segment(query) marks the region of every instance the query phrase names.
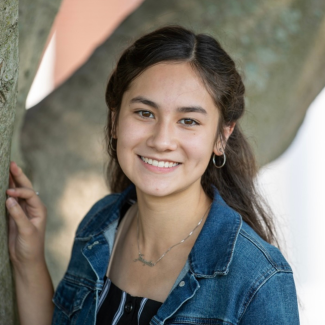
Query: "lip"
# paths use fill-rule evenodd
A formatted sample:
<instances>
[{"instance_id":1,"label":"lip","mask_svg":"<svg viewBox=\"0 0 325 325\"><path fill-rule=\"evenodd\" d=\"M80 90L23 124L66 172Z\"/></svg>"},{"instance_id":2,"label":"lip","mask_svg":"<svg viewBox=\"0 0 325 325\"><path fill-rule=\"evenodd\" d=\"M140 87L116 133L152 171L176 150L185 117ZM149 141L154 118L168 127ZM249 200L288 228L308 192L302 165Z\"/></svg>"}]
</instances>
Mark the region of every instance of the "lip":
<instances>
[{"instance_id":1,"label":"lip","mask_svg":"<svg viewBox=\"0 0 325 325\"><path fill-rule=\"evenodd\" d=\"M145 163L142 159L140 155L138 155L138 157L143 166L144 166L147 170L159 173L169 173L173 171L178 168L181 164L182 163L178 163L178 165L171 167L161 167L155 166ZM177 162L169 160L164 160L151 157L147 156L141 156L143 157L159 161L163 161L168 162L177 163Z\"/></svg>"}]
</instances>

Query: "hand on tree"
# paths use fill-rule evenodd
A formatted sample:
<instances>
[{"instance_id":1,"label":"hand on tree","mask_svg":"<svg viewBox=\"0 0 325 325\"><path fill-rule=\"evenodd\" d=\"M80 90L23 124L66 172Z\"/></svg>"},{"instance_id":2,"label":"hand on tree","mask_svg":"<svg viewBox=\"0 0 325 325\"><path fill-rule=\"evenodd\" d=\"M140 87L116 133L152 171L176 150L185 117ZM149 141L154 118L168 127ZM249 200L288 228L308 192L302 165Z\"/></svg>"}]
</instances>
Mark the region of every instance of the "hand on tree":
<instances>
[{"instance_id":1,"label":"hand on tree","mask_svg":"<svg viewBox=\"0 0 325 325\"><path fill-rule=\"evenodd\" d=\"M9 197L6 202L6 206L9 214L9 251L12 262L15 268L22 269L29 265L34 266L40 263L45 263L44 250L44 243L46 219L46 208L34 190L31 182L15 162L11 162L10 166L9 189L6 191Z\"/></svg>"}]
</instances>

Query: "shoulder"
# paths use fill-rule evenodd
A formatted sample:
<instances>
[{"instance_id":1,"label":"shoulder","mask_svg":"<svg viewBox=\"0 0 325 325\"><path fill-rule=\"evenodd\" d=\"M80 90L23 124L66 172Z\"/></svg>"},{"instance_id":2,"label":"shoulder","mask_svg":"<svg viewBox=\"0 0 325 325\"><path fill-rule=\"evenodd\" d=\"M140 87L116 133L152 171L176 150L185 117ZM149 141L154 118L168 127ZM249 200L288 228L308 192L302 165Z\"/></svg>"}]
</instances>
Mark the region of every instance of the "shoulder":
<instances>
[{"instance_id":1,"label":"shoulder","mask_svg":"<svg viewBox=\"0 0 325 325\"><path fill-rule=\"evenodd\" d=\"M257 271L259 264L261 268L268 267L285 271L292 272L290 266L279 249L264 240L244 221L241 215L227 204L220 195L217 189L215 189L214 200L210 209L211 218L205 221L216 236L212 241L212 245L218 248L222 255L226 256L228 261L227 265L223 265L219 266L219 271L224 270L223 274L227 274L230 269L237 263L243 267L252 267ZM220 255L218 260L222 259ZM211 241L211 236L208 235Z\"/></svg>"},{"instance_id":2,"label":"shoulder","mask_svg":"<svg viewBox=\"0 0 325 325\"><path fill-rule=\"evenodd\" d=\"M219 294L213 297L217 305L224 306L225 310L221 312L221 315L227 315L228 319L232 320L231 324L289 324L298 324L299 322L297 299L295 286L292 269L287 261L279 249L263 240L250 226L243 222L237 212L227 214L227 220L232 219L229 223L234 223L241 219L241 224L233 242L228 242L231 248L232 254L227 271L210 280L214 283L213 287L217 286Z\"/></svg>"},{"instance_id":3,"label":"shoulder","mask_svg":"<svg viewBox=\"0 0 325 325\"><path fill-rule=\"evenodd\" d=\"M249 225L242 221L242 226L239 233L237 240L236 247L236 258L240 258L241 260L245 260L245 264L248 264L248 266L252 267L252 263L260 264L260 267L263 268L268 266L276 271L293 272L288 262L278 248L263 240Z\"/></svg>"},{"instance_id":4,"label":"shoulder","mask_svg":"<svg viewBox=\"0 0 325 325\"><path fill-rule=\"evenodd\" d=\"M238 277L245 283L245 287L248 288L250 293L257 291L272 277L277 274L287 274L292 277L292 269L290 265L279 249L265 241L248 225L243 221L238 236L233 254L233 258L229 270L233 277L237 278Z\"/></svg>"},{"instance_id":5,"label":"shoulder","mask_svg":"<svg viewBox=\"0 0 325 325\"><path fill-rule=\"evenodd\" d=\"M236 286L237 293L240 301L238 305L238 318L248 319L242 324L250 324L250 321L257 317L256 312L264 313L269 318L273 316L274 320L278 317L282 320L287 319L284 310L288 310L292 317L297 318L297 298L292 269L286 259L278 248L264 241L253 229L243 222L239 232L229 273L229 281ZM282 324L291 324L289 318ZM296 325L296 322L291 323Z\"/></svg>"}]
</instances>

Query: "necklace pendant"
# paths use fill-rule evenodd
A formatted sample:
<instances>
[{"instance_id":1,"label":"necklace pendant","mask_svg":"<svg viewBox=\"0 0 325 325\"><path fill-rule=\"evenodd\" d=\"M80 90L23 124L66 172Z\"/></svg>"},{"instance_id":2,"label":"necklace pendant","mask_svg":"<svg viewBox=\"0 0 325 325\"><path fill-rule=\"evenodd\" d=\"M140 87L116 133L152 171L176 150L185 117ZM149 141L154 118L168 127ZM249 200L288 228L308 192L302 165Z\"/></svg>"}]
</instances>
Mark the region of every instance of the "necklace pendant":
<instances>
[{"instance_id":1,"label":"necklace pendant","mask_svg":"<svg viewBox=\"0 0 325 325\"><path fill-rule=\"evenodd\" d=\"M134 262L138 261L144 264L142 265L144 266L146 265L152 267L156 265L151 261L149 261L143 258L143 254L140 254L139 252L139 257L135 259L134 258Z\"/></svg>"}]
</instances>

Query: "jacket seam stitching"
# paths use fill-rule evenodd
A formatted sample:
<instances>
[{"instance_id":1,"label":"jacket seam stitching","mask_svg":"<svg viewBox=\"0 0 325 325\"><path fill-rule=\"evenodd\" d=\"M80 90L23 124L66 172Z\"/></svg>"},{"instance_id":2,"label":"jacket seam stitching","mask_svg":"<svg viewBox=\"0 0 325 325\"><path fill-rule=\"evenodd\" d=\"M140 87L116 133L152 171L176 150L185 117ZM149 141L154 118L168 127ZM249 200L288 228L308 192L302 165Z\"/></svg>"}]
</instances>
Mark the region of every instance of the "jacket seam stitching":
<instances>
[{"instance_id":1,"label":"jacket seam stitching","mask_svg":"<svg viewBox=\"0 0 325 325\"><path fill-rule=\"evenodd\" d=\"M62 280L69 282L67 283L72 283L79 286L79 285L87 288L91 290L96 290L97 286L97 282L92 281L87 278L79 278L77 279L80 279L79 282L74 276L67 273L66 274ZM92 287L89 285L83 282L80 282L80 281L81 280L85 280L94 284L96 286Z\"/></svg>"},{"instance_id":2,"label":"jacket seam stitching","mask_svg":"<svg viewBox=\"0 0 325 325\"><path fill-rule=\"evenodd\" d=\"M84 318L84 324L86 324L86 322L88 319L89 315L92 310L92 308L90 308L89 307L88 312L86 316L88 316Z\"/></svg>"},{"instance_id":3,"label":"jacket seam stitching","mask_svg":"<svg viewBox=\"0 0 325 325\"><path fill-rule=\"evenodd\" d=\"M259 290L272 278L277 274L286 273L291 273L293 272L280 271L276 270L267 277L258 285L248 301L245 303L244 304L244 308L239 318L238 323L238 325L241 321L251 303ZM271 270L270 268L270 270L266 272L260 277L256 280L252 286L252 289L257 282Z\"/></svg>"},{"instance_id":4,"label":"jacket seam stitching","mask_svg":"<svg viewBox=\"0 0 325 325\"><path fill-rule=\"evenodd\" d=\"M237 226L236 232L233 238L232 243L231 252L224 271L218 271L214 272L214 276L216 276L218 274L226 275L228 273L229 269L229 267L233 259L234 252L238 237L242 228L242 216L234 211L232 211L232 215L235 217L239 217L238 228Z\"/></svg>"},{"instance_id":5,"label":"jacket seam stitching","mask_svg":"<svg viewBox=\"0 0 325 325\"><path fill-rule=\"evenodd\" d=\"M241 235L248 240L262 252L263 254L276 270L280 271L281 270L286 270L284 269L280 269L279 267L267 252L261 245L254 240L249 235L245 230L241 229Z\"/></svg>"},{"instance_id":6,"label":"jacket seam stitching","mask_svg":"<svg viewBox=\"0 0 325 325\"><path fill-rule=\"evenodd\" d=\"M59 302L55 299L53 297L52 301L62 312L63 313L70 319L70 318L72 315L73 314L79 310L81 310L85 301L87 297L91 292L92 291L90 291L86 293L81 302L79 306L73 307L73 309L68 313L67 309Z\"/></svg>"},{"instance_id":7,"label":"jacket seam stitching","mask_svg":"<svg viewBox=\"0 0 325 325\"><path fill-rule=\"evenodd\" d=\"M232 325L234 325L234 323L229 322L219 318L209 318L193 317L189 317L179 316L174 318L173 317L172 321L183 321L181 322L192 324L191 321L194 320L202 320L200 319L207 320L220 321L227 324ZM202 322L194 323L196 324L200 324L204 325L208 323Z\"/></svg>"}]
</instances>

